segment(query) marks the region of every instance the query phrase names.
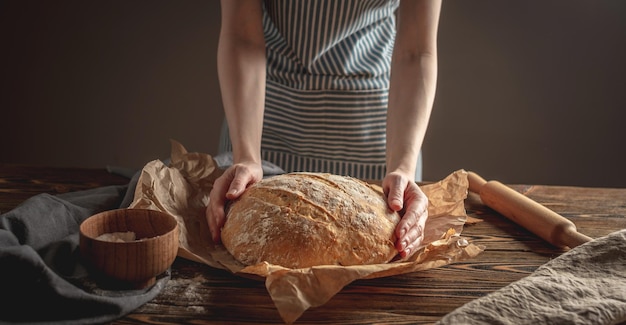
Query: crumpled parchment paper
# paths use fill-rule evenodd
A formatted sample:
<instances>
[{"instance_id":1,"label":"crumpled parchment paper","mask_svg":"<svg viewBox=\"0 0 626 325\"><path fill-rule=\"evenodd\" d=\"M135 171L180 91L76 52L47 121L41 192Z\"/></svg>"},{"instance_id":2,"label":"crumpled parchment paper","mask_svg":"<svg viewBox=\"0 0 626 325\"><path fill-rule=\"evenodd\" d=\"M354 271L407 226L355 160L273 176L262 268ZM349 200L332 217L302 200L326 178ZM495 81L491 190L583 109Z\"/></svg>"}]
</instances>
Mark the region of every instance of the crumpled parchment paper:
<instances>
[{"instance_id":1,"label":"crumpled parchment paper","mask_svg":"<svg viewBox=\"0 0 626 325\"><path fill-rule=\"evenodd\" d=\"M179 256L214 267L228 270L237 275L264 279L268 292L285 323L293 323L309 308L323 305L345 286L356 280L390 276L434 268L477 256L485 248L473 244L460 235L467 219L464 204L468 189L467 173L460 169L438 182L420 186L429 199L429 217L426 224L423 245L409 258L384 264L348 266L325 265L302 269L290 269L267 263L249 266L242 265L229 254L223 246L212 242L205 216L205 210L209 200L209 193L215 180L222 172L210 155L199 153L190 153L178 142L172 141L171 163L167 166L160 160L155 160L145 165L139 178L131 208L146 208L165 212L177 218L180 230Z\"/></svg>"}]
</instances>

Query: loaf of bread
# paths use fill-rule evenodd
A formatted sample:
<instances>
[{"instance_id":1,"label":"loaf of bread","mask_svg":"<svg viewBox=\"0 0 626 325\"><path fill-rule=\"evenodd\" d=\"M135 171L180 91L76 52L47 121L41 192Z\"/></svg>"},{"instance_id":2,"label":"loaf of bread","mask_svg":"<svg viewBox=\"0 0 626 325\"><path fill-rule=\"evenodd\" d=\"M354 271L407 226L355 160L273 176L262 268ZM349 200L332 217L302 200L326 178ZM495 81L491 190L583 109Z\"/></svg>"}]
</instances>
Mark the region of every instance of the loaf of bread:
<instances>
[{"instance_id":1,"label":"loaf of bread","mask_svg":"<svg viewBox=\"0 0 626 325\"><path fill-rule=\"evenodd\" d=\"M381 190L363 181L354 178L324 173L289 173L264 179L248 188L240 198L232 202L228 208L226 221L221 234L223 245L237 260L245 265L253 265L265 261L269 263L289 268L303 268L320 265L357 265L387 263L397 254L394 245L395 240L394 229L400 219L399 215L388 207Z\"/></svg>"}]
</instances>

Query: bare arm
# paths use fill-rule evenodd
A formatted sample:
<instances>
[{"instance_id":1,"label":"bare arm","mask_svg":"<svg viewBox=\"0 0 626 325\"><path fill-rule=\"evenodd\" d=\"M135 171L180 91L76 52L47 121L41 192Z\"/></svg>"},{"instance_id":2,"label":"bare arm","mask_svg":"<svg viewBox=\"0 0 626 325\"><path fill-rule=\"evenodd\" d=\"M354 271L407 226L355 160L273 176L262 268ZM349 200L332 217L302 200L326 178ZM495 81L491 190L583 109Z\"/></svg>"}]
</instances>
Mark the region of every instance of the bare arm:
<instances>
[{"instance_id":1,"label":"bare arm","mask_svg":"<svg viewBox=\"0 0 626 325\"><path fill-rule=\"evenodd\" d=\"M419 154L429 121L435 94L437 74L437 52L436 41L440 8L442 3L438 0L403 0L399 8L398 29L392 60L390 87L387 123L387 166L389 171L400 171L411 176L415 174L416 162Z\"/></svg>"},{"instance_id":2,"label":"bare arm","mask_svg":"<svg viewBox=\"0 0 626 325\"><path fill-rule=\"evenodd\" d=\"M416 165L430 117L435 94L437 74L437 50L436 41L441 4L441 0L403 0L400 4L396 38L392 59L387 121L387 175L383 181L383 185L389 206L395 211L404 211L402 219L396 227L396 247L403 257L409 256L418 249L423 238L423 231L428 214L428 199L414 181Z\"/></svg>"},{"instance_id":3,"label":"bare arm","mask_svg":"<svg viewBox=\"0 0 626 325\"><path fill-rule=\"evenodd\" d=\"M223 104L232 142L234 163L214 183L206 213L207 222L214 242L219 242L221 229L225 221L225 213L224 209L226 201L240 196L247 186L262 179L263 175L260 152L265 95L266 59L262 19L262 4L260 0L222 0L221 5L222 24L219 38L217 58L219 78Z\"/></svg>"},{"instance_id":4,"label":"bare arm","mask_svg":"<svg viewBox=\"0 0 626 325\"><path fill-rule=\"evenodd\" d=\"M262 4L260 0L223 0L221 4L222 20L217 53L218 72L223 104L230 131L230 135L233 146L234 163L247 162L261 163L260 146L265 94L266 61L265 44L262 22Z\"/></svg>"}]
</instances>

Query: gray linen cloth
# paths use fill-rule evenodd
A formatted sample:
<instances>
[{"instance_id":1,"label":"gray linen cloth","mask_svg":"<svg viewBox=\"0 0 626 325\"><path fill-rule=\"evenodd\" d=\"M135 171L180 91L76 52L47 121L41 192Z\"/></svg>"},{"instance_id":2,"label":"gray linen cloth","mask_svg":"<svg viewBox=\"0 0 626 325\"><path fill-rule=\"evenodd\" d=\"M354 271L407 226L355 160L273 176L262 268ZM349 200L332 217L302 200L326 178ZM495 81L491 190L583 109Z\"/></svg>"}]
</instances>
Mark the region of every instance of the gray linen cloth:
<instances>
[{"instance_id":1,"label":"gray linen cloth","mask_svg":"<svg viewBox=\"0 0 626 325\"><path fill-rule=\"evenodd\" d=\"M155 285L145 290L113 290L99 286L83 263L78 252L78 232L80 223L91 215L105 210L119 208L128 186L111 186L56 196L45 194L36 195L14 209L0 216L0 324L18 323L41 324L81 324L109 322L128 313L154 298L161 290L169 278L169 272L160 277Z\"/></svg>"},{"instance_id":2,"label":"gray linen cloth","mask_svg":"<svg viewBox=\"0 0 626 325\"><path fill-rule=\"evenodd\" d=\"M543 265L530 275L488 295L465 304L447 315L439 321L437 325L452 324L456 325L467 324L585 324L621 324L626 322L626 228L577 247Z\"/></svg>"},{"instance_id":3,"label":"gray linen cloth","mask_svg":"<svg viewBox=\"0 0 626 325\"><path fill-rule=\"evenodd\" d=\"M121 186L109 186L57 195L43 194L35 195L12 210L0 215L0 324L93 324L106 323L122 317L156 297L165 286L170 277L169 270L158 278L154 286L141 290L122 290L101 285L80 258L78 249L80 224L91 215L102 211L128 207L133 200L135 190L141 171L116 167L108 167L108 171L130 177L129 184ZM219 168L226 168L232 164L232 153L215 156ZM281 169L267 162L262 162L265 176L283 173ZM168 164L169 158L163 161Z\"/></svg>"}]
</instances>

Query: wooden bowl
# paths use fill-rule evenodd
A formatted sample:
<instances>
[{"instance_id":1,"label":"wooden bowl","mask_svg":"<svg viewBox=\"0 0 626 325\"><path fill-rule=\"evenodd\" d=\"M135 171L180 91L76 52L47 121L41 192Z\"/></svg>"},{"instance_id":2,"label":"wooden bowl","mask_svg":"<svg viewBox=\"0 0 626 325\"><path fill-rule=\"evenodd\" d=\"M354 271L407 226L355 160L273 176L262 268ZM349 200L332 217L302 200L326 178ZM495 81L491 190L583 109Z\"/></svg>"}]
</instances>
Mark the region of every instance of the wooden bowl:
<instances>
[{"instance_id":1,"label":"wooden bowl","mask_svg":"<svg viewBox=\"0 0 626 325\"><path fill-rule=\"evenodd\" d=\"M112 280L120 287L138 289L149 287L156 282L156 277L166 271L171 265L177 255L179 240L179 231L177 222L174 217L159 211L144 209L119 209L102 212L94 215L85 220L80 226L80 249L81 257L105 279ZM137 239L128 241L114 241L102 237L111 236L124 232L134 233Z\"/></svg>"}]
</instances>

